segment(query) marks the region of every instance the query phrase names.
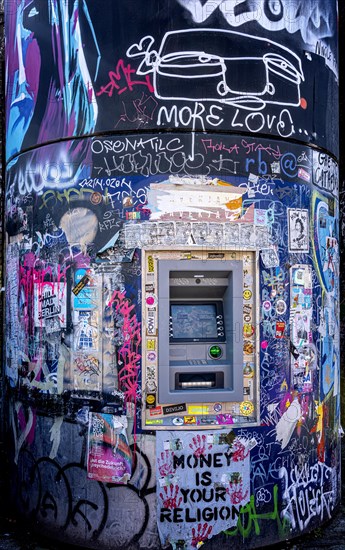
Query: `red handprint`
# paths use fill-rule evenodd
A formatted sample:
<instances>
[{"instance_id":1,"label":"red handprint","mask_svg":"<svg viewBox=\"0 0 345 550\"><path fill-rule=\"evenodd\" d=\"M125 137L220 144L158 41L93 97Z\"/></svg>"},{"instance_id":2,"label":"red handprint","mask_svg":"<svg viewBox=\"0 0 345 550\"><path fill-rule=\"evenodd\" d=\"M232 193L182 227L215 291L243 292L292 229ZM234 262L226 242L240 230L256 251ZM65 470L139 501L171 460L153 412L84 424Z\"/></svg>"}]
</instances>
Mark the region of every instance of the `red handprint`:
<instances>
[{"instance_id":1,"label":"red handprint","mask_svg":"<svg viewBox=\"0 0 345 550\"><path fill-rule=\"evenodd\" d=\"M230 481L229 483L229 487L226 491L230 498L231 503L235 505L238 504L242 503L247 497L248 493L248 488L244 494L243 491L243 482L244 481L240 480L239 481L235 480L236 481Z\"/></svg>"},{"instance_id":2,"label":"red handprint","mask_svg":"<svg viewBox=\"0 0 345 550\"><path fill-rule=\"evenodd\" d=\"M175 470L174 468L173 461L174 453L167 450L165 450L165 451L161 453L161 458L158 458L158 468L160 476L160 477L164 477L175 474Z\"/></svg>"},{"instance_id":3,"label":"red handprint","mask_svg":"<svg viewBox=\"0 0 345 550\"><path fill-rule=\"evenodd\" d=\"M203 543L204 541L208 539L212 531L212 526L208 526L207 523L201 524L199 522L196 532L195 528L192 528L192 546L194 547L198 547L199 543Z\"/></svg>"},{"instance_id":4,"label":"red handprint","mask_svg":"<svg viewBox=\"0 0 345 550\"><path fill-rule=\"evenodd\" d=\"M199 434L195 437L193 437L192 441L193 442L189 444L189 446L192 450L195 457L200 457L200 456L205 454L206 450L206 446L208 450L211 449L212 445L210 443L207 447L206 435L204 433L201 437Z\"/></svg>"},{"instance_id":5,"label":"red handprint","mask_svg":"<svg viewBox=\"0 0 345 550\"><path fill-rule=\"evenodd\" d=\"M232 460L235 462L243 461L248 455L249 451L240 440L236 439L233 443L231 449Z\"/></svg>"},{"instance_id":6,"label":"red handprint","mask_svg":"<svg viewBox=\"0 0 345 550\"><path fill-rule=\"evenodd\" d=\"M159 495L163 502L163 507L169 509L173 509L179 507L182 501L182 497L177 498L178 496L179 490L179 486L175 486L172 484L170 484L169 489L165 485L163 488L164 494L162 493Z\"/></svg>"}]
</instances>

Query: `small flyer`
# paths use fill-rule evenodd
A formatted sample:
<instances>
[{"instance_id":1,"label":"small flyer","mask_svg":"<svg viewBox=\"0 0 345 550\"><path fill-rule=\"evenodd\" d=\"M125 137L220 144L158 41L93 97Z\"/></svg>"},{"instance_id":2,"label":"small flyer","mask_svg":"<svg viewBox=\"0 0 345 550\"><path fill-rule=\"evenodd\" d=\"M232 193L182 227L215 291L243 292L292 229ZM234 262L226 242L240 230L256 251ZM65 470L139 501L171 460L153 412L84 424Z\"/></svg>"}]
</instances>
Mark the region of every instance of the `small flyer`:
<instances>
[{"instance_id":1,"label":"small flyer","mask_svg":"<svg viewBox=\"0 0 345 550\"><path fill-rule=\"evenodd\" d=\"M126 432L127 424L127 420L125 416L117 416L110 414L91 412L89 416L88 446L87 461L87 474L88 478L103 482L126 484L131 477L132 461L131 451L129 446Z\"/></svg>"}]
</instances>

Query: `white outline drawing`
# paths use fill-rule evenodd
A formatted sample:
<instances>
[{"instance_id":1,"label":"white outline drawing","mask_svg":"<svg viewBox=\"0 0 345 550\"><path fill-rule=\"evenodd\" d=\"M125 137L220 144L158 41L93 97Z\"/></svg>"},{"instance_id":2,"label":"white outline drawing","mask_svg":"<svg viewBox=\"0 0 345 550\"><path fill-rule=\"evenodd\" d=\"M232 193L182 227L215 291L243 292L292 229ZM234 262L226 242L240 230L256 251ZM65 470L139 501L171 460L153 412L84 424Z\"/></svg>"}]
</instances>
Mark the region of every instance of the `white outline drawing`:
<instances>
[{"instance_id":1,"label":"white outline drawing","mask_svg":"<svg viewBox=\"0 0 345 550\"><path fill-rule=\"evenodd\" d=\"M129 58L143 58L137 71L140 76L152 73L156 99L202 102L218 102L251 111L260 111L270 104L299 107L301 98L300 85L304 78L301 60L292 50L269 39L233 31L205 28L169 31L164 36L158 51L151 49L156 40L151 36L145 36L140 42L129 47L126 54ZM246 56L248 49L258 54L253 56ZM173 86L177 79L180 86Z\"/></svg>"}]
</instances>

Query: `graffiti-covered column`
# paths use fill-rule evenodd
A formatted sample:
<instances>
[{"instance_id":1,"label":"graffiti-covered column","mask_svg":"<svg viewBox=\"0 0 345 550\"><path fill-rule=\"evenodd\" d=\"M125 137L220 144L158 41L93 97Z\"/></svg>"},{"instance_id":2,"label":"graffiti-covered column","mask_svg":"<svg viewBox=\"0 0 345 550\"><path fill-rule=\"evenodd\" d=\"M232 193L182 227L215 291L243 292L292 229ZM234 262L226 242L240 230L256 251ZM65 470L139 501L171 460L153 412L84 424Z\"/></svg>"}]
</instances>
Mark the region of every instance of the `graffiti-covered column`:
<instances>
[{"instance_id":1,"label":"graffiti-covered column","mask_svg":"<svg viewBox=\"0 0 345 550\"><path fill-rule=\"evenodd\" d=\"M146 2L144 11L139 0L102 0L102 11L97 0L20 0L6 3L7 78L6 289L6 365L12 445L13 499L20 514L47 535L89 548L177 548L186 550L208 544L214 548L256 548L297 536L330 519L340 499L339 392L339 277L337 4L335 0L220 1L182 0Z\"/></svg>"}]
</instances>

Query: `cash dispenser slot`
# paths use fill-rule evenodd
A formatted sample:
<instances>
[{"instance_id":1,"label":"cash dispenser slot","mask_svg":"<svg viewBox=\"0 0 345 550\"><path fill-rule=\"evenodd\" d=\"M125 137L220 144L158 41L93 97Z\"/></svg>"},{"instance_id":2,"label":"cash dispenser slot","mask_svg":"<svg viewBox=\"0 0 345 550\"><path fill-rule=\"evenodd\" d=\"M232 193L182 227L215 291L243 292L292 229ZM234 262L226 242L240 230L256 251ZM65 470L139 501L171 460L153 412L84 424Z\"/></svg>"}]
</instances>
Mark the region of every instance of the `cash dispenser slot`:
<instances>
[{"instance_id":1,"label":"cash dispenser slot","mask_svg":"<svg viewBox=\"0 0 345 550\"><path fill-rule=\"evenodd\" d=\"M158 265L158 293L159 315L158 348L159 378L158 382L159 402L164 403L193 402L235 401L243 400L242 364L243 344L243 304L243 267L241 261L207 261L159 260Z\"/></svg>"}]
</instances>

